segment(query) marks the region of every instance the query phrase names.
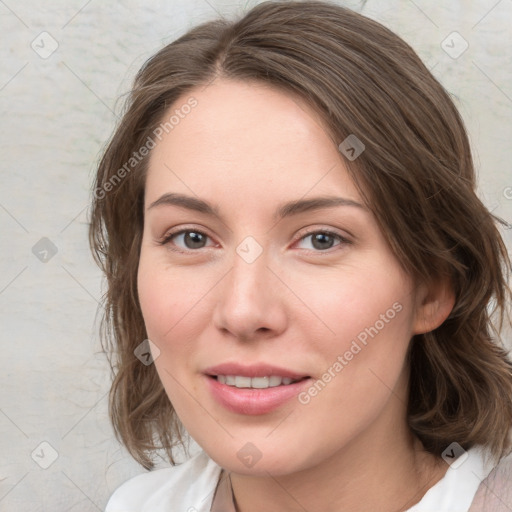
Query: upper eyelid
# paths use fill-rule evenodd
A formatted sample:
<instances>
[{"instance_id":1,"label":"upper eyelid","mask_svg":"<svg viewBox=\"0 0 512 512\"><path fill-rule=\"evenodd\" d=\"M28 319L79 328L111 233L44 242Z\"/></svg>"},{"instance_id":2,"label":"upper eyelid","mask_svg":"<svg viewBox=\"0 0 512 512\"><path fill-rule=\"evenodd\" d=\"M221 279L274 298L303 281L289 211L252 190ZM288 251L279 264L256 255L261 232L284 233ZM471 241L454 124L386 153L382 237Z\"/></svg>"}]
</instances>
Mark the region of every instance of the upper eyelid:
<instances>
[{"instance_id":1,"label":"upper eyelid","mask_svg":"<svg viewBox=\"0 0 512 512\"><path fill-rule=\"evenodd\" d=\"M312 235L316 233L326 233L332 236L336 236L348 241L349 235L345 235L339 232L333 228L304 228L304 230L300 230L297 236L298 241L299 240L307 236Z\"/></svg>"}]
</instances>

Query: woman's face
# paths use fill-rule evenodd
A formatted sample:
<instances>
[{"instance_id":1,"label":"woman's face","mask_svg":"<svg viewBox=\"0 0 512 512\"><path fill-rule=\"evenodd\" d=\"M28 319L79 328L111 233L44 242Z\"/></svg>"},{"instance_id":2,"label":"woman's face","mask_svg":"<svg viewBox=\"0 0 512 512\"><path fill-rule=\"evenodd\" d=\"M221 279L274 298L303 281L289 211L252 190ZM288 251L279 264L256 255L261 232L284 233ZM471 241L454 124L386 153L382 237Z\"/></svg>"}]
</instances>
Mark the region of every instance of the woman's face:
<instances>
[{"instance_id":1,"label":"woman's face","mask_svg":"<svg viewBox=\"0 0 512 512\"><path fill-rule=\"evenodd\" d=\"M299 100L263 85L220 80L181 97L170 110L183 113L152 150L146 185L144 230L138 276L139 297L149 339L155 344L155 366L177 414L190 434L218 464L235 472L251 474L287 474L317 465L341 450L353 450L364 441L366 447L396 438L405 422L407 375L405 358L409 340L418 328L414 285L398 263L344 168L344 157L325 132L318 117ZM194 108L181 108L192 95L197 103Z\"/></svg>"}]
</instances>

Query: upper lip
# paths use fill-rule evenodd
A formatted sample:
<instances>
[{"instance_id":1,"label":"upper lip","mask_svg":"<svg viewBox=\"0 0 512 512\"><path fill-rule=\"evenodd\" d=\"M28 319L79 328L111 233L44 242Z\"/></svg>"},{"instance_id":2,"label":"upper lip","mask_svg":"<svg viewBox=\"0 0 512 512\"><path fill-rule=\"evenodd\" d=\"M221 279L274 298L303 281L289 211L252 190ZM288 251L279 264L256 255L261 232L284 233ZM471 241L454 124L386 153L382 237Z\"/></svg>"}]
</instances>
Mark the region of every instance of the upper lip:
<instances>
[{"instance_id":1,"label":"upper lip","mask_svg":"<svg viewBox=\"0 0 512 512\"><path fill-rule=\"evenodd\" d=\"M309 376L306 374L287 369L263 363L244 365L233 362L227 362L214 366L210 367L204 370L205 374L213 376L222 375L254 377L274 376L287 377L293 379L300 379Z\"/></svg>"}]
</instances>

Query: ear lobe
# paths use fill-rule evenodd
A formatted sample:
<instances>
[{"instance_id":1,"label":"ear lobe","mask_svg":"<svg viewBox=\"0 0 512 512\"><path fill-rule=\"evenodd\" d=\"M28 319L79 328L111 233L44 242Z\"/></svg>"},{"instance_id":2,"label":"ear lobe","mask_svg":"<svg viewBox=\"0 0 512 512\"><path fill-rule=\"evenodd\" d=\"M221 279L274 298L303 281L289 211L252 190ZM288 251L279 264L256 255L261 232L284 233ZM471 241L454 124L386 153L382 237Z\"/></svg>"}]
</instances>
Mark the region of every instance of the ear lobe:
<instances>
[{"instance_id":1,"label":"ear lobe","mask_svg":"<svg viewBox=\"0 0 512 512\"><path fill-rule=\"evenodd\" d=\"M449 280L446 278L430 284L423 284L419 286L417 294L416 311L413 326L413 335L420 334L429 332L437 328L444 322L451 312L455 303L455 294Z\"/></svg>"}]
</instances>

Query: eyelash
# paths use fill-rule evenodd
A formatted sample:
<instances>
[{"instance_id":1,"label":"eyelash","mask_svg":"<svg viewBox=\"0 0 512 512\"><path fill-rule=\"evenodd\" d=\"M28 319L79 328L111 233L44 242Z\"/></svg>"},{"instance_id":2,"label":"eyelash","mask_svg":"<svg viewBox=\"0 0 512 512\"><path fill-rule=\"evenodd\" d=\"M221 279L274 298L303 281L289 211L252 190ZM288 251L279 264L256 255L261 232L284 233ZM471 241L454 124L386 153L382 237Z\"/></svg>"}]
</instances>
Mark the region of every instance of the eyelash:
<instances>
[{"instance_id":1,"label":"eyelash","mask_svg":"<svg viewBox=\"0 0 512 512\"><path fill-rule=\"evenodd\" d=\"M350 240L333 231L326 229L319 230L314 230L303 234L297 241L300 241L313 235L321 233L337 239L340 243L335 246L325 250L306 249L306 252L318 254L330 254L334 248L344 244L347 245L352 243ZM162 246L166 245L170 245L171 240L175 237L182 234L191 232L199 234L207 238L211 238L207 234L199 230L191 228L187 228L167 234L163 239L158 241L158 244ZM168 247L173 251L185 254L197 252L205 248L183 250L179 248L174 248Z\"/></svg>"}]
</instances>

